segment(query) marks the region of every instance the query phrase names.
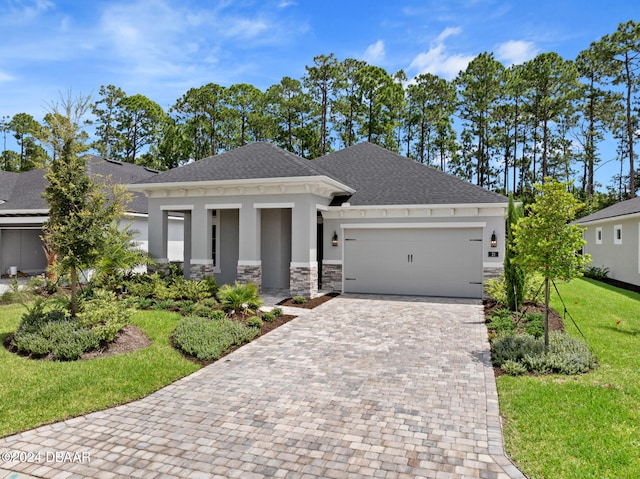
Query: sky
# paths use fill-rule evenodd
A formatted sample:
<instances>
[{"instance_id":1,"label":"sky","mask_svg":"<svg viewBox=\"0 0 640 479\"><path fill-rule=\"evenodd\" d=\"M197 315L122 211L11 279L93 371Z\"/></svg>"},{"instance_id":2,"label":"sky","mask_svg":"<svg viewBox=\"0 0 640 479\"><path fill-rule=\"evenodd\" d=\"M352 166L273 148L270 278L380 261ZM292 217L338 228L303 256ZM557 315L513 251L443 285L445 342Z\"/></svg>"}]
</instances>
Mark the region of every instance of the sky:
<instances>
[{"instance_id":1,"label":"sky","mask_svg":"<svg viewBox=\"0 0 640 479\"><path fill-rule=\"evenodd\" d=\"M130 95L141 93L168 110L188 89L212 82L225 86L246 82L263 90L287 76L300 80L316 55L333 53L338 59L357 58L386 69L391 75L402 68L410 79L425 71L451 80L478 54L489 51L506 66L521 63L545 52L556 52L566 59L575 59L578 53L628 20L640 21L640 1L625 0L309 0L0 0L0 117L26 111L40 121L62 94L89 95L97 99L100 86L114 84ZM597 179L606 185L619 168L614 160L597 170Z\"/></svg>"}]
</instances>

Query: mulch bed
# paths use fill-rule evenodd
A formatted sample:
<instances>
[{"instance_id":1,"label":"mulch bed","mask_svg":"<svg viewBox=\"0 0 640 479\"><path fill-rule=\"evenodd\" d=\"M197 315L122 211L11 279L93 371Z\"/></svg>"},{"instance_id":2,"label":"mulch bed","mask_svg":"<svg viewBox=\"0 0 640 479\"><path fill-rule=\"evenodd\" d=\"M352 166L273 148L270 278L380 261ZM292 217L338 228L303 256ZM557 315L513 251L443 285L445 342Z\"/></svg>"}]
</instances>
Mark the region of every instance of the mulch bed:
<instances>
[{"instance_id":1,"label":"mulch bed","mask_svg":"<svg viewBox=\"0 0 640 479\"><path fill-rule=\"evenodd\" d=\"M333 292L314 298L308 299L303 303L295 303L292 298L288 298L278 303L279 306L295 307L308 309L312 309L340 295Z\"/></svg>"},{"instance_id":2,"label":"mulch bed","mask_svg":"<svg viewBox=\"0 0 640 479\"><path fill-rule=\"evenodd\" d=\"M137 326L129 324L122 329L114 341L108 344L102 349L84 353L81 357L82 360L98 358L99 357L106 357L125 353L147 348L152 344L152 340Z\"/></svg>"},{"instance_id":3,"label":"mulch bed","mask_svg":"<svg viewBox=\"0 0 640 479\"><path fill-rule=\"evenodd\" d=\"M618 288L634 292L640 294L640 286L613 279L609 278L600 279L596 280L612 286L618 287Z\"/></svg>"}]
</instances>

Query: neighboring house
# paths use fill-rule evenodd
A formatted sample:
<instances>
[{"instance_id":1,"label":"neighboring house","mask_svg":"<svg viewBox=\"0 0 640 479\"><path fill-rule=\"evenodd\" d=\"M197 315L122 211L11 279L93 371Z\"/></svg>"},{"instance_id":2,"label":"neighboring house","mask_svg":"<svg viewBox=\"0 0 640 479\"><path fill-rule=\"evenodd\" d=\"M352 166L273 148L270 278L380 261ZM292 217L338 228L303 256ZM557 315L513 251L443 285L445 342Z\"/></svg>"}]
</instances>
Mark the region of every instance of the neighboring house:
<instances>
[{"instance_id":1,"label":"neighboring house","mask_svg":"<svg viewBox=\"0 0 640 479\"><path fill-rule=\"evenodd\" d=\"M264 289L289 289L292 295L315 296L319 288L346 292L444 296L479 298L483 297L483 278L502 270L507 198L369 143L362 143L311 161L304 159L268 143L258 142L155 175L129 187L147 195L149 207L149 252L167 263L167 218L174 212L184 214L185 276L195 278L214 273L219 283L253 281Z\"/></svg>"},{"instance_id":2,"label":"neighboring house","mask_svg":"<svg viewBox=\"0 0 640 479\"><path fill-rule=\"evenodd\" d=\"M584 237L586 244L583 251L591 256L593 266L600 267L605 267L609 269L609 277L621 281L640 286L640 196L616 204L574 221L585 228Z\"/></svg>"},{"instance_id":3,"label":"neighboring house","mask_svg":"<svg viewBox=\"0 0 640 479\"><path fill-rule=\"evenodd\" d=\"M48 207L42 195L47 185L45 168L19 173L0 171L0 273L5 274L12 266L22 273L35 274L44 272L47 266L41 238L43 224L48 218ZM87 171L96 181L109 181L115 184L127 184L158 175L156 171L136 165L109 160L98 156L86 155ZM123 224L133 223L131 228L139 233L136 240L141 248L146 250L148 241L147 232L147 201L143 194L134 194L132 200L127 206L127 216L121 220ZM170 230L170 259L181 262L182 246L182 218L172 218Z\"/></svg>"}]
</instances>

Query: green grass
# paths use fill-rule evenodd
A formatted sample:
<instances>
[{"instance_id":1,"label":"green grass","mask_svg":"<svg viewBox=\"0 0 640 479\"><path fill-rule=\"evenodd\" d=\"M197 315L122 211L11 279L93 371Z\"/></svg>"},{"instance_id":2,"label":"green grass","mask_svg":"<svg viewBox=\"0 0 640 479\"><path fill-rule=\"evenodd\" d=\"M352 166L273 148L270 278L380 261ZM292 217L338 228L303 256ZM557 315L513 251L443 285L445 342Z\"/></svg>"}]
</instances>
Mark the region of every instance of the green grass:
<instances>
[{"instance_id":1,"label":"green grass","mask_svg":"<svg viewBox=\"0 0 640 479\"><path fill-rule=\"evenodd\" d=\"M169 338L181 315L160 311L142 311L133 314L132 323L143 329L153 342L150 348L120 355L83 361L59 362L22 358L0 347L0 361L3 373L0 377L0 437L38 426L139 399L197 370L200 366L187 360L169 344ZM19 305L0 306L0 341L15 330L25 309Z\"/></svg>"},{"instance_id":2,"label":"green grass","mask_svg":"<svg viewBox=\"0 0 640 479\"><path fill-rule=\"evenodd\" d=\"M568 309L598 359L600 368L582 376L511 377L502 375L497 380L501 412L505 418L504 431L506 452L531 479L594 478L640 478L640 295L619 289L588 279L581 279L566 283L558 283L558 288ZM567 315L564 328L572 335L581 338L580 334ZM560 312L564 310L558 297L554 292L551 305Z\"/></svg>"}]
</instances>

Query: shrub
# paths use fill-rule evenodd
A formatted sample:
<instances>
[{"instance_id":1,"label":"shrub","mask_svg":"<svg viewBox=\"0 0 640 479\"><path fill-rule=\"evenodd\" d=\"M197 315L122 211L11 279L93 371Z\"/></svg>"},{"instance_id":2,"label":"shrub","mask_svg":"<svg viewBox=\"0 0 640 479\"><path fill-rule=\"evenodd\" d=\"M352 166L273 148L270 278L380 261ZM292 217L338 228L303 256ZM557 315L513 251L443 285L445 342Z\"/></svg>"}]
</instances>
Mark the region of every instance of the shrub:
<instances>
[{"instance_id":1,"label":"shrub","mask_svg":"<svg viewBox=\"0 0 640 479\"><path fill-rule=\"evenodd\" d=\"M254 328L259 329L262 327L263 323L262 319L261 319L257 316L252 316L246 319L246 326Z\"/></svg>"},{"instance_id":2,"label":"shrub","mask_svg":"<svg viewBox=\"0 0 640 479\"><path fill-rule=\"evenodd\" d=\"M262 300L258 297L258 290L256 285L252 283L241 284L236 282L234 285L224 285L218 289L218 299L223 308L228 311L233 310L238 312L242 312L247 310L256 309L262 304Z\"/></svg>"},{"instance_id":3,"label":"shrub","mask_svg":"<svg viewBox=\"0 0 640 479\"><path fill-rule=\"evenodd\" d=\"M491 314L489 323L487 328L495 330L498 335L503 334L512 333L515 328L511 311L503 308L495 311Z\"/></svg>"},{"instance_id":4,"label":"shrub","mask_svg":"<svg viewBox=\"0 0 640 479\"><path fill-rule=\"evenodd\" d=\"M180 284L179 291L179 295L183 298L195 302L199 302L207 298L211 297L211 294L208 283L203 281L185 280Z\"/></svg>"},{"instance_id":5,"label":"shrub","mask_svg":"<svg viewBox=\"0 0 640 479\"><path fill-rule=\"evenodd\" d=\"M507 298L506 287L503 274L498 278L492 278L485 281L485 292L495 300L499 304L507 306ZM525 301L533 302L536 301L541 291L541 287L544 281L543 276L539 273L534 272L530 273L527 273L525 278L524 295Z\"/></svg>"},{"instance_id":6,"label":"shrub","mask_svg":"<svg viewBox=\"0 0 640 479\"><path fill-rule=\"evenodd\" d=\"M596 359L584 343L568 335L561 333L553 333L550 337L549 349L548 353L544 354L544 341L540 338L534 338L528 334L503 336L492 343L492 361L495 366L501 367L509 361L520 363L529 371L538 374L554 373L572 375L584 373L597 366Z\"/></svg>"},{"instance_id":7,"label":"shrub","mask_svg":"<svg viewBox=\"0 0 640 479\"><path fill-rule=\"evenodd\" d=\"M158 272L151 274L142 274L133 276L132 278L124 282L124 287L130 296L134 296L144 298L152 298L154 295L154 291L157 284L164 283L164 281Z\"/></svg>"},{"instance_id":8,"label":"shrub","mask_svg":"<svg viewBox=\"0 0 640 479\"><path fill-rule=\"evenodd\" d=\"M191 314L197 309L198 305L192 301L188 300L186 300L179 303L178 306L179 311L185 314Z\"/></svg>"},{"instance_id":9,"label":"shrub","mask_svg":"<svg viewBox=\"0 0 640 479\"><path fill-rule=\"evenodd\" d=\"M103 290L96 290L94 299L82 301L79 308L78 319L82 327L86 329L92 329L100 341L108 343L114 340L117 335L129 322L131 316L131 312L125 303L117 301L115 294L111 292Z\"/></svg>"},{"instance_id":10,"label":"shrub","mask_svg":"<svg viewBox=\"0 0 640 479\"><path fill-rule=\"evenodd\" d=\"M511 360L507 360L501 365L500 369L507 374L512 376L516 376L524 374L527 372L527 368L521 363L516 361Z\"/></svg>"},{"instance_id":11,"label":"shrub","mask_svg":"<svg viewBox=\"0 0 640 479\"><path fill-rule=\"evenodd\" d=\"M544 315L537 313L528 313L523 316L524 328L525 332L536 338L542 337L544 333Z\"/></svg>"},{"instance_id":12,"label":"shrub","mask_svg":"<svg viewBox=\"0 0 640 479\"><path fill-rule=\"evenodd\" d=\"M505 285L503 276L501 274L500 278L490 278L485 281L485 292L499 304L502 305L506 305L507 301Z\"/></svg>"},{"instance_id":13,"label":"shrub","mask_svg":"<svg viewBox=\"0 0 640 479\"><path fill-rule=\"evenodd\" d=\"M262 315L262 320L266 322L272 322L275 320L276 316L273 311L269 311L267 312L263 312Z\"/></svg>"},{"instance_id":14,"label":"shrub","mask_svg":"<svg viewBox=\"0 0 640 479\"><path fill-rule=\"evenodd\" d=\"M303 296L294 296L292 299L292 301L296 304L304 304L307 300L308 299Z\"/></svg>"},{"instance_id":15,"label":"shrub","mask_svg":"<svg viewBox=\"0 0 640 479\"><path fill-rule=\"evenodd\" d=\"M146 309L151 307L153 303L153 299L143 297L139 297L135 299L135 303L134 304L136 308L141 309Z\"/></svg>"},{"instance_id":16,"label":"shrub","mask_svg":"<svg viewBox=\"0 0 640 479\"><path fill-rule=\"evenodd\" d=\"M208 298L197 304L197 305L194 311L193 310L193 315L202 317L206 317L212 319L220 319L226 317L225 312L218 309L218 304L215 298Z\"/></svg>"},{"instance_id":17,"label":"shrub","mask_svg":"<svg viewBox=\"0 0 640 479\"><path fill-rule=\"evenodd\" d=\"M36 357L41 357L51 353L53 358L57 360L73 360L78 358L85 352L99 347L100 339L96 331L83 327L80 321L70 319L64 311L56 310L47 310L48 303L40 298L36 300L23 316L22 320L12 340L12 344L19 352Z\"/></svg>"},{"instance_id":18,"label":"shrub","mask_svg":"<svg viewBox=\"0 0 640 479\"><path fill-rule=\"evenodd\" d=\"M609 268L604 266L603 267L591 266L587 266L584 271L584 276L588 278L599 280L603 280L607 278L609 273Z\"/></svg>"},{"instance_id":19,"label":"shrub","mask_svg":"<svg viewBox=\"0 0 640 479\"><path fill-rule=\"evenodd\" d=\"M176 306L176 302L172 299L165 299L163 300L158 300L150 307L154 310L163 310L172 308Z\"/></svg>"},{"instance_id":20,"label":"shrub","mask_svg":"<svg viewBox=\"0 0 640 479\"><path fill-rule=\"evenodd\" d=\"M249 342L257 336L260 332L255 328L248 327L236 321L228 319L222 319L218 321L212 321L206 318L189 317L179 320L174 332L174 340L177 347L186 353L200 360L217 360L231 347Z\"/></svg>"},{"instance_id":21,"label":"shrub","mask_svg":"<svg viewBox=\"0 0 640 479\"><path fill-rule=\"evenodd\" d=\"M275 317L279 317L283 316L283 312L282 308L278 307L274 307L271 311L275 316Z\"/></svg>"},{"instance_id":22,"label":"shrub","mask_svg":"<svg viewBox=\"0 0 640 479\"><path fill-rule=\"evenodd\" d=\"M205 275L202 279L201 281L206 285L209 292L209 296L213 297L217 294L218 290L218 286L215 277L212 275Z\"/></svg>"},{"instance_id":23,"label":"shrub","mask_svg":"<svg viewBox=\"0 0 640 479\"><path fill-rule=\"evenodd\" d=\"M517 335L507 335L499 336L493 341L492 348L492 361L494 365L500 367L505 362L509 360L520 361L527 355L541 355L544 351L544 343L527 334Z\"/></svg>"}]
</instances>

